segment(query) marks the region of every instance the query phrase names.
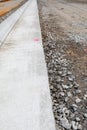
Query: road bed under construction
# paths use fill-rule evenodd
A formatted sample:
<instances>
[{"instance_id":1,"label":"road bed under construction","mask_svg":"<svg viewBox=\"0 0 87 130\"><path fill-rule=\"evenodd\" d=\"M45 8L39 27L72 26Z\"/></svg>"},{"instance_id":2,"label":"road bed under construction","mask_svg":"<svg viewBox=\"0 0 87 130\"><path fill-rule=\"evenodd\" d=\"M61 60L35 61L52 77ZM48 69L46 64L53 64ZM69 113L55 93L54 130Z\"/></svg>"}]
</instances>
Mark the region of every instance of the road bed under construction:
<instances>
[{"instance_id":1,"label":"road bed under construction","mask_svg":"<svg viewBox=\"0 0 87 130\"><path fill-rule=\"evenodd\" d=\"M45 58L47 63L49 77L50 87L53 104L53 109L55 117L57 129L60 130L87 130L87 0L38 0L39 9L40 15L40 19L42 31L43 41L43 45L45 54Z\"/></svg>"}]
</instances>

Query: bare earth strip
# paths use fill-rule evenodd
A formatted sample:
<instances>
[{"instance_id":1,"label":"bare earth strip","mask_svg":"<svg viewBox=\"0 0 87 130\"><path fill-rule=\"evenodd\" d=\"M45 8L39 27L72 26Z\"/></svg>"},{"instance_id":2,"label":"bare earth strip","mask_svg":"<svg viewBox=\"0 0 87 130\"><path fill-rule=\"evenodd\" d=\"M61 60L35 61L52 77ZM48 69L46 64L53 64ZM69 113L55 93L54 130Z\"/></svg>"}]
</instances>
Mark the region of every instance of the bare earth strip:
<instances>
[{"instance_id":1,"label":"bare earth strip","mask_svg":"<svg viewBox=\"0 0 87 130\"><path fill-rule=\"evenodd\" d=\"M50 88L53 104L53 109L56 122L56 126L60 126L60 130L87 130L87 0L81 1L83 0L38 0L39 9L41 26L42 30L43 42L44 51L48 69Z\"/></svg>"},{"instance_id":2,"label":"bare earth strip","mask_svg":"<svg viewBox=\"0 0 87 130\"><path fill-rule=\"evenodd\" d=\"M27 1L29 0L9 0L7 1L0 1L0 23L5 19L16 10L21 6Z\"/></svg>"}]
</instances>

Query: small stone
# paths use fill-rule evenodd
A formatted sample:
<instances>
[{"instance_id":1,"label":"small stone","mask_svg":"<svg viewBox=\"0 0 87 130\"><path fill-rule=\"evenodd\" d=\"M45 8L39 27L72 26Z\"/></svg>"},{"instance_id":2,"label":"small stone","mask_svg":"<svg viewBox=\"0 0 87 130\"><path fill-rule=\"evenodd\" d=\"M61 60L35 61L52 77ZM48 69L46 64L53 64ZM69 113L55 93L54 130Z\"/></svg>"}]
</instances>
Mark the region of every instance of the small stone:
<instances>
[{"instance_id":1,"label":"small stone","mask_svg":"<svg viewBox=\"0 0 87 130\"><path fill-rule=\"evenodd\" d=\"M76 104L72 104L72 106L70 108L72 111L73 112L77 111L78 106Z\"/></svg>"},{"instance_id":2,"label":"small stone","mask_svg":"<svg viewBox=\"0 0 87 130\"><path fill-rule=\"evenodd\" d=\"M77 97L75 102L77 103L81 102L81 99L78 98Z\"/></svg>"},{"instance_id":3,"label":"small stone","mask_svg":"<svg viewBox=\"0 0 87 130\"><path fill-rule=\"evenodd\" d=\"M73 73L69 71L68 70L67 74L70 75Z\"/></svg>"},{"instance_id":4,"label":"small stone","mask_svg":"<svg viewBox=\"0 0 87 130\"><path fill-rule=\"evenodd\" d=\"M77 130L78 129L77 125L75 121L73 121L72 120L71 125L73 129L73 130Z\"/></svg>"},{"instance_id":5,"label":"small stone","mask_svg":"<svg viewBox=\"0 0 87 130\"><path fill-rule=\"evenodd\" d=\"M69 84L69 88L72 88L73 86L73 84Z\"/></svg>"},{"instance_id":6,"label":"small stone","mask_svg":"<svg viewBox=\"0 0 87 130\"><path fill-rule=\"evenodd\" d=\"M87 98L87 94L83 95Z\"/></svg>"},{"instance_id":7,"label":"small stone","mask_svg":"<svg viewBox=\"0 0 87 130\"><path fill-rule=\"evenodd\" d=\"M80 118L78 117L76 117L76 121L79 122L80 120Z\"/></svg>"},{"instance_id":8,"label":"small stone","mask_svg":"<svg viewBox=\"0 0 87 130\"><path fill-rule=\"evenodd\" d=\"M70 113L68 109L65 107L61 110L63 111L63 115L65 116L69 116L69 112Z\"/></svg>"},{"instance_id":9,"label":"small stone","mask_svg":"<svg viewBox=\"0 0 87 130\"><path fill-rule=\"evenodd\" d=\"M74 79L75 79L75 76L73 75L70 76Z\"/></svg>"},{"instance_id":10,"label":"small stone","mask_svg":"<svg viewBox=\"0 0 87 130\"><path fill-rule=\"evenodd\" d=\"M58 76L57 78L57 82L61 82L61 77Z\"/></svg>"},{"instance_id":11,"label":"small stone","mask_svg":"<svg viewBox=\"0 0 87 130\"><path fill-rule=\"evenodd\" d=\"M66 103L69 99L67 96L65 99L65 101Z\"/></svg>"},{"instance_id":12,"label":"small stone","mask_svg":"<svg viewBox=\"0 0 87 130\"><path fill-rule=\"evenodd\" d=\"M63 92L58 93L62 96L66 95L63 93L65 92Z\"/></svg>"},{"instance_id":13,"label":"small stone","mask_svg":"<svg viewBox=\"0 0 87 130\"><path fill-rule=\"evenodd\" d=\"M80 85L75 82L74 83L74 88L77 89L78 89L79 86Z\"/></svg>"},{"instance_id":14,"label":"small stone","mask_svg":"<svg viewBox=\"0 0 87 130\"><path fill-rule=\"evenodd\" d=\"M87 94L85 95L84 96L84 100L86 100L87 98Z\"/></svg>"},{"instance_id":15,"label":"small stone","mask_svg":"<svg viewBox=\"0 0 87 130\"><path fill-rule=\"evenodd\" d=\"M73 81L73 78L72 77L68 77L68 79L69 81Z\"/></svg>"},{"instance_id":16,"label":"small stone","mask_svg":"<svg viewBox=\"0 0 87 130\"><path fill-rule=\"evenodd\" d=\"M63 72L62 77L65 77L66 75L66 73L64 73Z\"/></svg>"},{"instance_id":17,"label":"small stone","mask_svg":"<svg viewBox=\"0 0 87 130\"><path fill-rule=\"evenodd\" d=\"M64 104L59 105L59 108L62 109L64 109L62 108L66 105Z\"/></svg>"},{"instance_id":18,"label":"small stone","mask_svg":"<svg viewBox=\"0 0 87 130\"><path fill-rule=\"evenodd\" d=\"M62 71L58 71L59 75L63 74L62 73Z\"/></svg>"},{"instance_id":19,"label":"small stone","mask_svg":"<svg viewBox=\"0 0 87 130\"><path fill-rule=\"evenodd\" d=\"M64 89L68 89L70 87L67 85L62 84L62 86Z\"/></svg>"},{"instance_id":20,"label":"small stone","mask_svg":"<svg viewBox=\"0 0 87 130\"><path fill-rule=\"evenodd\" d=\"M53 86L51 84L50 89L53 90Z\"/></svg>"},{"instance_id":21,"label":"small stone","mask_svg":"<svg viewBox=\"0 0 87 130\"><path fill-rule=\"evenodd\" d=\"M77 89L76 92L77 94L81 93L81 90Z\"/></svg>"},{"instance_id":22,"label":"small stone","mask_svg":"<svg viewBox=\"0 0 87 130\"><path fill-rule=\"evenodd\" d=\"M87 118L87 113L86 114L85 112L84 117Z\"/></svg>"},{"instance_id":23,"label":"small stone","mask_svg":"<svg viewBox=\"0 0 87 130\"><path fill-rule=\"evenodd\" d=\"M72 96L71 92L67 92L68 97L72 97Z\"/></svg>"},{"instance_id":24,"label":"small stone","mask_svg":"<svg viewBox=\"0 0 87 130\"><path fill-rule=\"evenodd\" d=\"M69 112L70 114L69 110L66 110L65 113L66 116L69 116Z\"/></svg>"},{"instance_id":25,"label":"small stone","mask_svg":"<svg viewBox=\"0 0 87 130\"><path fill-rule=\"evenodd\" d=\"M54 72L50 69L49 72L51 74Z\"/></svg>"},{"instance_id":26,"label":"small stone","mask_svg":"<svg viewBox=\"0 0 87 130\"><path fill-rule=\"evenodd\" d=\"M67 119L65 118L67 117L62 117L64 118L60 118L60 125L66 129L69 130L71 129L71 125Z\"/></svg>"},{"instance_id":27,"label":"small stone","mask_svg":"<svg viewBox=\"0 0 87 130\"><path fill-rule=\"evenodd\" d=\"M63 87L62 89L61 84L60 86L58 83L57 88L61 90L59 91L63 91Z\"/></svg>"},{"instance_id":28,"label":"small stone","mask_svg":"<svg viewBox=\"0 0 87 130\"><path fill-rule=\"evenodd\" d=\"M78 128L78 130L82 130L82 127L79 123Z\"/></svg>"},{"instance_id":29,"label":"small stone","mask_svg":"<svg viewBox=\"0 0 87 130\"><path fill-rule=\"evenodd\" d=\"M75 104L72 104L72 106L77 108L79 107Z\"/></svg>"},{"instance_id":30,"label":"small stone","mask_svg":"<svg viewBox=\"0 0 87 130\"><path fill-rule=\"evenodd\" d=\"M75 116L75 114L71 113L70 116L72 118L76 117Z\"/></svg>"}]
</instances>

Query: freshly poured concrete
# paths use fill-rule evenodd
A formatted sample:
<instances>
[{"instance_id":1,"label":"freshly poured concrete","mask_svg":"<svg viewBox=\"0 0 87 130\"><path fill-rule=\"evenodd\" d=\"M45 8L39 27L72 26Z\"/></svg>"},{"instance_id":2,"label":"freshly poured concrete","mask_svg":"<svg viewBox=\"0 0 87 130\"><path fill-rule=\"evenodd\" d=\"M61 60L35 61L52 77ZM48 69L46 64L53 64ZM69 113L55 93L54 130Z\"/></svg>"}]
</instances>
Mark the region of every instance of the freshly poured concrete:
<instances>
[{"instance_id":1,"label":"freshly poured concrete","mask_svg":"<svg viewBox=\"0 0 87 130\"><path fill-rule=\"evenodd\" d=\"M44 56L42 44L41 35L38 17L37 3L36 0L30 0L30 4L19 20L14 27L4 42L4 43L0 49L0 130L55 130L55 124L52 111L52 107L49 88L47 72Z\"/></svg>"}]
</instances>

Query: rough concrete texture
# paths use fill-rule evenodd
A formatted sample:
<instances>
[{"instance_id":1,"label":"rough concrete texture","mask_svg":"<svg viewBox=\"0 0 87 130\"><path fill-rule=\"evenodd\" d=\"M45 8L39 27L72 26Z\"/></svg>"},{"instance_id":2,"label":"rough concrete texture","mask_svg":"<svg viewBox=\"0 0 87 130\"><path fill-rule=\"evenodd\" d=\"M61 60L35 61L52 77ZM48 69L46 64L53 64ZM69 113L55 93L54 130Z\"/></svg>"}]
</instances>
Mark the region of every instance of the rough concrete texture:
<instances>
[{"instance_id":1,"label":"rough concrete texture","mask_svg":"<svg viewBox=\"0 0 87 130\"><path fill-rule=\"evenodd\" d=\"M24 13L14 27L6 39L4 43L0 49L0 130L55 130L55 125L52 110L50 94L48 80L47 71L45 63L43 49L42 44L41 35L38 17L37 3L36 0L30 0L30 4Z\"/></svg>"}]
</instances>

